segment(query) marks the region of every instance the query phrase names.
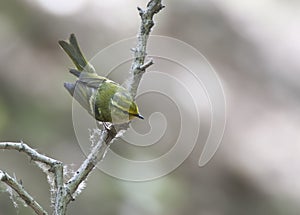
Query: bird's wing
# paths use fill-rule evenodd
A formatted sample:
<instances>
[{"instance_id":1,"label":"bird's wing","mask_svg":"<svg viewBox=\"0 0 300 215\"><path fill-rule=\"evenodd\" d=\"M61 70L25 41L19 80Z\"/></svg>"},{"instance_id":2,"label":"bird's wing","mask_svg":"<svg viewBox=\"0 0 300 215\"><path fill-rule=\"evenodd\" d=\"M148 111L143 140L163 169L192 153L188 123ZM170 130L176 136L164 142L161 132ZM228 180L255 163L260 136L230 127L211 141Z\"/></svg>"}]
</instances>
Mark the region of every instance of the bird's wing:
<instances>
[{"instance_id":1,"label":"bird's wing","mask_svg":"<svg viewBox=\"0 0 300 215\"><path fill-rule=\"evenodd\" d=\"M92 73L82 72L78 80L78 82L80 82L89 87L97 89L99 88L99 86L105 82L110 81L106 78L101 76L99 76L95 73Z\"/></svg>"},{"instance_id":2,"label":"bird's wing","mask_svg":"<svg viewBox=\"0 0 300 215\"><path fill-rule=\"evenodd\" d=\"M77 80L73 96L90 114L94 115L95 113L95 100L98 92L98 88L89 86L88 84L80 80Z\"/></svg>"},{"instance_id":3,"label":"bird's wing","mask_svg":"<svg viewBox=\"0 0 300 215\"><path fill-rule=\"evenodd\" d=\"M90 114L95 115L96 109L96 102L99 91L100 86L105 83L109 82L114 83L116 83L104 77L99 76L95 73L92 73L82 72L79 78L76 82L76 85L74 93L74 97Z\"/></svg>"}]
</instances>

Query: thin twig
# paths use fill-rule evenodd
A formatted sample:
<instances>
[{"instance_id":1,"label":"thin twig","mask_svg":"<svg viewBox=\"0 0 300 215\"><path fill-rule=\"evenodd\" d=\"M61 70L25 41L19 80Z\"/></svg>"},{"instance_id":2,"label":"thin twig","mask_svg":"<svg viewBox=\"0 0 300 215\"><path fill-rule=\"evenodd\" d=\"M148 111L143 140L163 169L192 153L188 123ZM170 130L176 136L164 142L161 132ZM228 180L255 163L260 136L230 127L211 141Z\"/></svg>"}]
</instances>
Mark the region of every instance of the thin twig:
<instances>
[{"instance_id":1,"label":"thin twig","mask_svg":"<svg viewBox=\"0 0 300 215\"><path fill-rule=\"evenodd\" d=\"M139 67L141 68L138 68L142 71L144 71L149 67L154 64L153 59L150 60L146 62L146 63Z\"/></svg>"},{"instance_id":2,"label":"thin twig","mask_svg":"<svg viewBox=\"0 0 300 215\"><path fill-rule=\"evenodd\" d=\"M28 206L32 208L38 215L47 215L47 213L38 202L34 200L34 199L23 187L19 182L12 177L10 176L5 172L1 170L0 171L0 181L4 182L8 186L12 188L25 202Z\"/></svg>"},{"instance_id":3,"label":"thin twig","mask_svg":"<svg viewBox=\"0 0 300 215\"><path fill-rule=\"evenodd\" d=\"M18 143L19 142L4 142L0 143L0 149L11 150L15 150L20 152L24 152L26 154L34 161L40 162L50 166L51 167L52 167L58 164L61 164L61 162L44 155L39 153L35 150L30 147L26 144L22 142Z\"/></svg>"},{"instance_id":4,"label":"thin twig","mask_svg":"<svg viewBox=\"0 0 300 215\"><path fill-rule=\"evenodd\" d=\"M137 8L139 12L139 14L141 18L141 25L139 29L136 48L132 49L134 52L134 58L130 69L131 75L130 79L128 81L128 88L134 98L135 98L139 84L143 74L144 74L146 68L153 64L153 62L148 65L145 67L142 65L144 65L147 54L146 52L149 35L154 25L153 16L157 13L162 9L165 7L161 4L161 0L150 0L148 4L147 3L147 8L144 10L139 7Z\"/></svg>"}]
</instances>

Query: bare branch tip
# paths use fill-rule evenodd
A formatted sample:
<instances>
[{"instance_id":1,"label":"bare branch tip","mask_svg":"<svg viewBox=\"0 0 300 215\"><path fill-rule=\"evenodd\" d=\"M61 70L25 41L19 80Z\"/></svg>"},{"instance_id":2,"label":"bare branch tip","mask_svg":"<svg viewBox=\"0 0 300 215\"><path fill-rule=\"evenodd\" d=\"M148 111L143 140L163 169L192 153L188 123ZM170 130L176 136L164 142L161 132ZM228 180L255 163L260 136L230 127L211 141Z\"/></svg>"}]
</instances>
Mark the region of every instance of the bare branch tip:
<instances>
[{"instance_id":1,"label":"bare branch tip","mask_svg":"<svg viewBox=\"0 0 300 215\"><path fill-rule=\"evenodd\" d=\"M136 52L136 48L130 48L130 51L135 52Z\"/></svg>"},{"instance_id":2,"label":"bare branch tip","mask_svg":"<svg viewBox=\"0 0 300 215\"><path fill-rule=\"evenodd\" d=\"M140 16L144 14L144 10L142 8L138 7L137 6L138 13L139 11Z\"/></svg>"},{"instance_id":3,"label":"bare branch tip","mask_svg":"<svg viewBox=\"0 0 300 215\"><path fill-rule=\"evenodd\" d=\"M151 59L145 63L141 66L138 68L143 71L144 71L149 67L154 64L153 59Z\"/></svg>"}]
</instances>

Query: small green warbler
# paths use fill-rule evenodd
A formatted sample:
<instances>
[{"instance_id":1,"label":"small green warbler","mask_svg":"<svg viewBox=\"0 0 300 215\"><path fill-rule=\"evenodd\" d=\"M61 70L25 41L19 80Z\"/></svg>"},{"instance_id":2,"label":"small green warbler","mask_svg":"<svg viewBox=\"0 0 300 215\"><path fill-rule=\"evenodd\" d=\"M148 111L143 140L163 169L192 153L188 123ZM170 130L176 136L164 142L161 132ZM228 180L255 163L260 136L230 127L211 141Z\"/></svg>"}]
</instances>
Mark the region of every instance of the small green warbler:
<instances>
[{"instance_id":1,"label":"small green warbler","mask_svg":"<svg viewBox=\"0 0 300 215\"><path fill-rule=\"evenodd\" d=\"M75 35L71 34L69 41L59 41L59 44L72 60L77 69L71 69L70 72L78 78L75 83L64 83L64 86L68 91L79 103L85 109L98 121L105 122L109 122L115 124L119 124L128 122L135 117L143 119L143 116L139 114L138 108L134 100L129 91L115 82L104 77L97 75L97 74L93 66L86 60L81 51L77 42Z\"/></svg>"}]
</instances>

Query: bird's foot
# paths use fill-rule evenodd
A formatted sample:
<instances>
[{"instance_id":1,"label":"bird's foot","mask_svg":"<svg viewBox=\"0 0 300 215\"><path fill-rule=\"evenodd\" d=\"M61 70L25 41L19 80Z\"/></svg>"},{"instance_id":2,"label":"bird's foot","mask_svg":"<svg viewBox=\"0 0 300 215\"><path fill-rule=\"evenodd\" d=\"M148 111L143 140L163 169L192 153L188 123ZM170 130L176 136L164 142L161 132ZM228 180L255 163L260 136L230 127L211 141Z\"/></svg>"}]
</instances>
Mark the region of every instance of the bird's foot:
<instances>
[{"instance_id":1,"label":"bird's foot","mask_svg":"<svg viewBox=\"0 0 300 215\"><path fill-rule=\"evenodd\" d=\"M103 126L105 130L106 129L108 131L110 131L113 125L112 124L107 122L103 122Z\"/></svg>"}]
</instances>

